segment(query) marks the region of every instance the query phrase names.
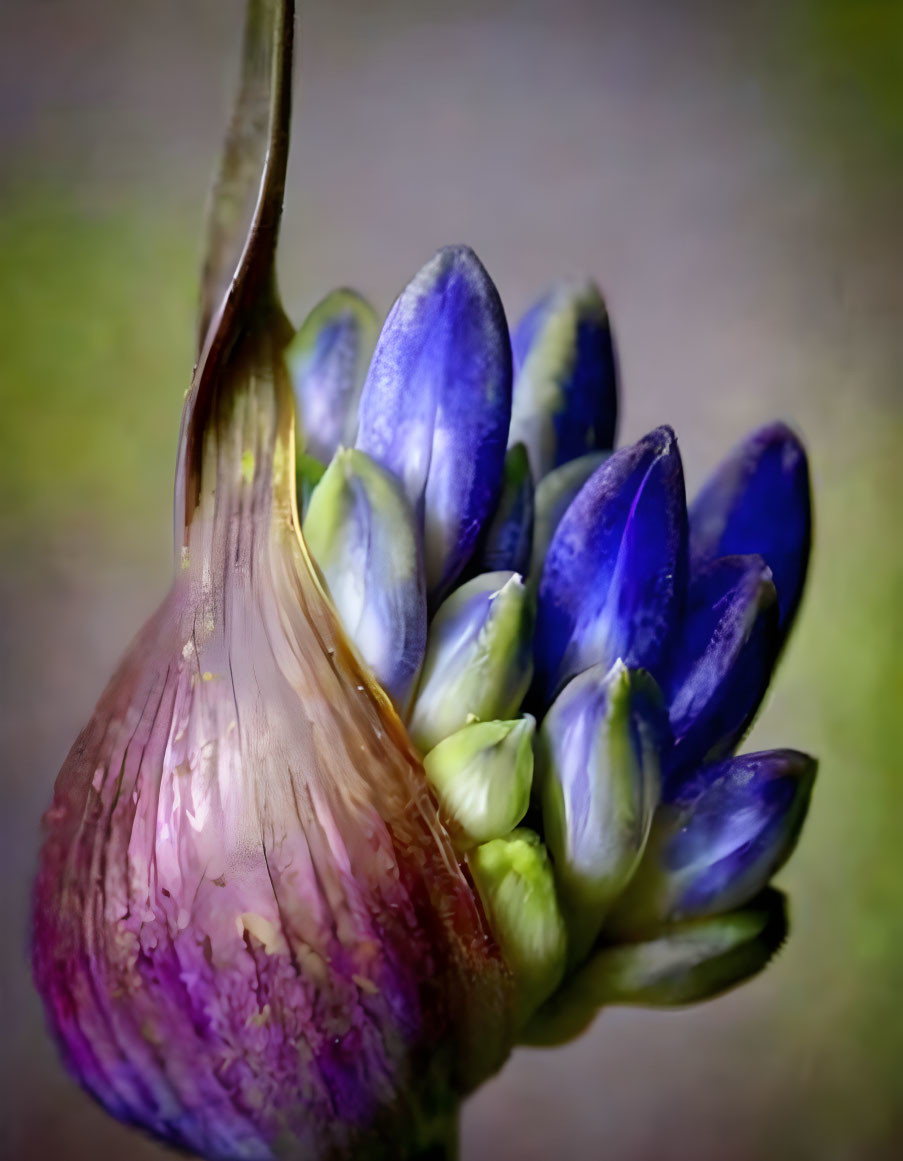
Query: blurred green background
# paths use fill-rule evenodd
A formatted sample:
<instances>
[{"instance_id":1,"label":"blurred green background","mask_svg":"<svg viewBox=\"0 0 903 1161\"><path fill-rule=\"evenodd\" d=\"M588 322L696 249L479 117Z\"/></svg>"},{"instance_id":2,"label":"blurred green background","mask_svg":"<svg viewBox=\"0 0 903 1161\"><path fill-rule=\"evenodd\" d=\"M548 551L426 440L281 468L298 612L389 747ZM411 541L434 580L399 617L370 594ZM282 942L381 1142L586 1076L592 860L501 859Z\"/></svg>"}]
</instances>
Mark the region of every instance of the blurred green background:
<instances>
[{"instance_id":1,"label":"blurred green background","mask_svg":"<svg viewBox=\"0 0 903 1161\"><path fill-rule=\"evenodd\" d=\"M755 1161L762 1158L875 1161L903 1154L903 769L903 487L903 7L898 0L766 0L750 3L457 0L313 0L301 4L300 87L281 261L285 300L297 321L328 287L351 282L383 307L440 243L470 241L495 277L513 319L552 277L586 272L602 282L618 332L623 372L623 440L665 421L678 429L691 489L745 429L780 415L804 432L811 452L817 517L815 556L801 620L749 746L792 745L821 755L821 773L805 838L780 882L792 895L793 935L770 971L742 991L701 1008L676 1013L606 1012L577 1044L554 1052L522 1052L468 1106L463 1158ZM165 590L170 572L171 482L181 401L191 373L194 300L202 210L235 79L241 0L0 0L0 746L2 750L0 1154L13 1159L161 1158L159 1149L105 1119L61 1072L25 964L28 894L43 810L61 762L127 641Z\"/></svg>"}]
</instances>

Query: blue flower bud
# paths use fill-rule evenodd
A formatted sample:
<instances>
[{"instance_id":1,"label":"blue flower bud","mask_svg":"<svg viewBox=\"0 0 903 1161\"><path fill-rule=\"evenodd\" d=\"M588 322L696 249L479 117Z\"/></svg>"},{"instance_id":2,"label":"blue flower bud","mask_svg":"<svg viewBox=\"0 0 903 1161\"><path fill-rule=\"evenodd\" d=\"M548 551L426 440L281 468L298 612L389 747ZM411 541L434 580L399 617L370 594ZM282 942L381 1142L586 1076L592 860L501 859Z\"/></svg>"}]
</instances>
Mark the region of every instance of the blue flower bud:
<instances>
[{"instance_id":1,"label":"blue flower bud","mask_svg":"<svg viewBox=\"0 0 903 1161\"><path fill-rule=\"evenodd\" d=\"M603 947L538 1011L521 1036L521 1042L541 1047L566 1043L584 1031L602 1007L616 1004L660 1008L694 1004L724 993L760 972L782 946L788 931L785 899L780 892L768 889L745 908L727 914L664 927L643 941Z\"/></svg>"},{"instance_id":2,"label":"blue flower bud","mask_svg":"<svg viewBox=\"0 0 903 1161\"><path fill-rule=\"evenodd\" d=\"M426 639L426 606L423 568L409 504L396 479L362 452L353 449L339 449L313 493L302 525L307 546L322 572L344 627L378 680L400 709L404 709L424 654Z\"/></svg>"},{"instance_id":3,"label":"blue flower bud","mask_svg":"<svg viewBox=\"0 0 903 1161\"><path fill-rule=\"evenodd\" d=\"M538 584L546 554L553 535L568 507L586 482L608 457L608 453L593 452L562 465L544 476L536 486L534 529L529 574L532 582Z\"/></svg>"},{"instance_id":4,"label":"blue flower bud","mask_svg":"<svg viewBox=\"0 0 903 1161\"><path fill-rule=\"evenodd\" d=\"M375 343L378 330L377 316L369 303L353 290L338 289L326 296L307 316L285 353L296 400L300 434L299 445L321 462L328 462L340 444L353 445L357 427L357 406L369 359Z\"/></svg>"},{"instance_id":5,"label":"blue flower bud","mask_svg":"<svg viewBox=\"0 0 903 1161\"><path fill-rule=\"evenodd\" d=\"M592 451L613 447L617 412L617 367L606 307L597 286L591 282L581 284L565 283L556 287L529 310L513 334L515 381L509 442L523 441L527 448L534 477L538 481L556 467Z\"/></svg>"},{"instance_id":6,"label":"blue flower bud","mask_svg":"<svg viewBox=\"0 0 903 1161\"><path fill-rule=\"evenodd\" d=\"M741 906L758 894L792 853L806 814L818 763L810 757L794 750L777 750L739 756L700 770L659 809L642 865L610 917L610 929L619 936L645 932L661 924L725 912Z\"/></svg>"},{"instance_id":7,"label":"blue flower bud","mask_svg":"<svg viewBox=\"0 0 903 1161\"><path fill-rule=\"evenodd\" d=\"M664 648L685 590L686 513L682 467L676 439L670 428L661 427L634 444L613 454L589 479L563 516L549 547L539 587L535 652L537 696L547 703L569 677L597 663L608 669L620 657L629 668L654 668Z\"/></svg>"},{"instance_id":8,"label":"blue flower bud","mask_svg":"<svg viewBox=\"0 0 903 1161\"><path fill-rule=\"evenodd\" d=\"M497 290L471 249L457 245L440 250L413 279L394 304L381 333L361 397L357 446L398 477L423 528L428 589L433 600L445 593L473 553L480 530L495 507L501 484L511 405L511 353L506 321Z\"/></svg>"},{"instance_id":9,"label":"blue flower bud","mask_svg":"<svg viewBox=\"0 0 903 1161\"><path fill-rule=\"evenodd\" d=\"M542 724L537 747L545 839L551 853L565 909L574 926L574 950L587 949L600 928L605 912L629 881L640 862L659 797L660 753L668 728L658 688L646 672L630 671L619 661L607 672L599 665L574 678L556 699Z\"/></svg>"},{"instance_id":10,"label":"blue flower bud","mask_svg":"<svg viewBox=\"0 0 903 1161\"><path fill-rule=\"evenodd\" d=\"M797 436L785 425L779 422L754 431L733 450L706 482L690 509L690 549L691 571L717 557L744 554L759 554L771 569L777 593L781 634L786 638L801 599L807 570L811 538L811 498L807 455Z\"/></svg>"},{"instance_id":11,"label":"blue flower bud","mask_svg":"<svg viewBox=\"0 0 903 1161\"><path fill-rule=\"evenodd\" d=\"M522 444L516 444L508 450L505 460L502 491L495 512L480 541L475 557L478 573L507 570L525 574L529 568L534 528L534 486L526 451Z\"/></svg>"},{"instance_id":12,"label":"blue flower bud","mask_svg":"<svg viewBox=\"0 0 903 1161\"><path fill-rule=\"evenodd\" d=\"M690 583L685 616L675 634L661 680L675 745L668 761L667 787L679 771L692 769L704 761L713 761L732 751L752 719L765 693L777 650L778 622L776 595L770 571L759 556L724 557L701 567Z\"/></svg>"},{"instance_id":13,"label":"blue flower bud","mask_svg":"<svg viewBox=\"0 0 903 1161\"><path fill-rule=\"evenodd\" d=\"M410 716L409 733L423 754L472 720L514 719L532 677L531 638L533 619L531 603L521 577L508 571L480 575L460 587L441 605L430 626L425 661Z\"/></svg>"}]
</instances>

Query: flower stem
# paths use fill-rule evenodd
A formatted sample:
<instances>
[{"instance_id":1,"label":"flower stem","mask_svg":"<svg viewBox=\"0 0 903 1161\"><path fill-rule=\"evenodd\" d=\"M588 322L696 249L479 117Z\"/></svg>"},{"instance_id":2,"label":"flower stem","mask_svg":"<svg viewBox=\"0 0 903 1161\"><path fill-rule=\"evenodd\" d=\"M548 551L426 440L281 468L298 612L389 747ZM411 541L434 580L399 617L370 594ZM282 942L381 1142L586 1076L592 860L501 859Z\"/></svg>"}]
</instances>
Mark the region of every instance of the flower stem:
<instances>
[{"instance_id":1,"label":"flower stem","mask_svg":"<svg viewBox=\"0 0 903 1161\"><path fill-rule=\"evenodd\" d=\"M410 1155L410 1161L457 1161L459 1154L459 1116L456 1111L447 1119L440 1132L433 1140Z\"/></svg>"}]
</instances>

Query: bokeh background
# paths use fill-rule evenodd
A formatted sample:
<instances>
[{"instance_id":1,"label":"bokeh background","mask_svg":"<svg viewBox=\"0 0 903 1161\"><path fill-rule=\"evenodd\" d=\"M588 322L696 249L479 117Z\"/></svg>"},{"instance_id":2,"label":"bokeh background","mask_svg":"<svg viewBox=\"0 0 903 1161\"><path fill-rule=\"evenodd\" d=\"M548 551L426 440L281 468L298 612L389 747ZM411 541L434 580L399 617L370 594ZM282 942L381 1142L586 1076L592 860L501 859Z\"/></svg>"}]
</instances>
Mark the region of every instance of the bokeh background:
<instances>
[{"instance_id":1,"label":"bokeh background","mask_svg":"<svg viewBox=\"0 0 903 1161\"><path fill-rule=\"evenodd\" d=\"M765 0L754 2L539 0L309 0L301 6L300 83L281 261L285 299L297 321L328 287L356 284L382 307L440 243L468 240L486 262L514 318L553 276L588 273L602 282L617 330L623 370L623 440L666 421L678 428L690 489L747 428L780 415L804 431L812 456L818 535L807 601L750 746L793 745L819 754L823 763L807 832L781 883L792 894L794 934L769 972L743 990L704 1007L676 1013L606 1012L577 1044L554 1052L520 1052L466 1109L464 1160L555 1157L671 1161L875 1161L903 1156L903 520L903 5L897 0ZM26 969L27 898L43 811L57 770L127 641L166 589L170 572L171 479L180 407L191 369L193 312L202 210L235 79L242 0L0 0L0 883L0 1154L15 1161L162 1158L162 1151L107 1120L62 1073Z\"/></svg>"}]
</instances>

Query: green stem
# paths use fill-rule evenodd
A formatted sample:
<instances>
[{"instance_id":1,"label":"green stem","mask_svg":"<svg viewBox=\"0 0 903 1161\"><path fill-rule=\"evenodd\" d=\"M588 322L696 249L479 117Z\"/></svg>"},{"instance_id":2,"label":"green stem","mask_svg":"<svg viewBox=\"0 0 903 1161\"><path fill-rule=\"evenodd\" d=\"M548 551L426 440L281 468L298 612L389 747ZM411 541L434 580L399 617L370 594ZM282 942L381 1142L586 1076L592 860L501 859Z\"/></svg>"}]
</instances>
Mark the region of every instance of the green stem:
<instances>
[{"instance_id":1,"label":"green stem","mask_svg":"<svg viewBox=\"0 0 903 1161\"><path fill-rule=\"evenodd\" d=\"M447 1121L440 1132L430 1143L420 1147L418 1151L411 1153L408 1161L457 1161L459 1154L459 1115L456 1111Z\"/></svg>"}]
</instances>

